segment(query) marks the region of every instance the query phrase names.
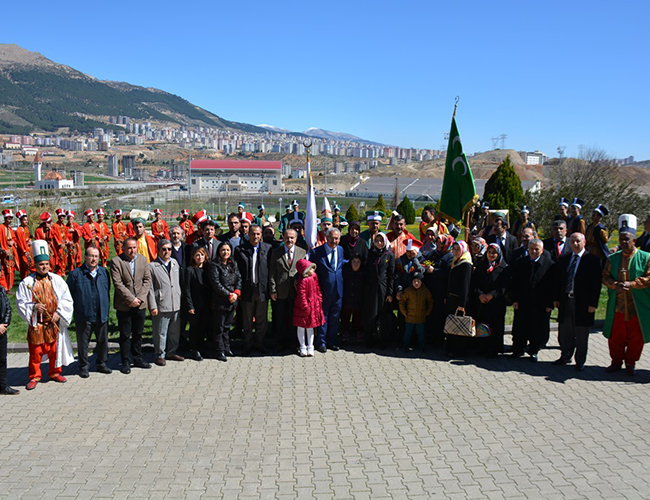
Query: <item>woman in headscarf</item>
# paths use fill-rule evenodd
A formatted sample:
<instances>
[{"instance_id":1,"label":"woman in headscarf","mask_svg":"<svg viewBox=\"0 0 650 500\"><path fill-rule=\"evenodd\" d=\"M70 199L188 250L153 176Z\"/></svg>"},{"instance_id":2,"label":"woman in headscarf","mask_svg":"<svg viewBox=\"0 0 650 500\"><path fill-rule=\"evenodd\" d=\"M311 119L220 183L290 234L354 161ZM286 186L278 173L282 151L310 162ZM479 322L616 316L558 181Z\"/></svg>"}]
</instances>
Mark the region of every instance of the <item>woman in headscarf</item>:
<instances>
[{"instance_id":1,"label":"woman in headscarf","mask_svg":"<svg viewBox=\"0 0 650 500\"><path fill-rule=\"evenodd\" d=\"M460 314L465 314L469 300L471 280L473 269L472 259L470 254L469 247L465 241L460 240L453 243L452 248L453 259L448 278L447 294L445 306L447 315ZM459 354L464 355L467 348L467 339L457 336L447 335L445 352L451 355Z\"/></svg>"},{"instance_id":2,"label":"woman in headscarf","mask_svg":"<svg viewBox=\"0 0 650 500\"><path fill-rule=\"evenodd\" d=\"M360 239L360 223L357 221L353 221L349 223L347 235L341 237L340 244L344 251L344 259L350 262L353 256L360 256L362 264L366 262L368 257L368 248L364 241Z\"/></svg>"},{"instance_id":3,"label":"woman in headscarf","mask_svg":"<svg viewBox=\"0 0 650 500\"><path fill-rule=\"evenodd\" d=\"M431 252L423 253L425 270L424 283L431 293L434 300L434 308L432 313L428 318L426 330L430 333L431 337L428 341L428 344L434 346L442 344L444 337L444 326L446 315L445 302L447 291L448 278L453 258L451 251L451 247L454 242L454 238L448 234L440 233L436 239L436 249Z\"/></svg>"},{"instance_id":4,"label":"woman in headscarf","mask_svg":"<svg viewBox=\"0 0 650 500\"><path fill-rule=\"evenodd\" d=\"M481 237L475 237L472 241L470 246L472 257L473 265L476 266L484 257L487 250L487 244L485 240Z\"/></svg>"},{"instance_id":5,"label":"woman in headscarf","mask_svg":"<svg viewBox=\"0 0 650 500\"><path fill-rule=\"evenodd\" d=\"M366 277L364 289L364 297L362 309L362 317L365 323L365 342L371 342L382 315L388 308L388 303L392 302L393 297L395 266L395 258L391 250L386 234L381 232L375 235L371 248L368 254L368 264L366 268Z\"/></svg>"},{"instance_id":6,"label":"woman in headscarf","mask_svg":"<svg viewBox=\"0 0 650 500\"><path fill-rule=\"evenodd\" d=\"M503 352L504 331L506 308L505 294L509 277L509 271L503 258L500 245L493 243L488 246L485 256L477 265L471 280L471 290L469 312L477 323L486 323L492 328L492 335L484 340L483 345L485 354L491 357Z\"/></svg>"}]
</instances>

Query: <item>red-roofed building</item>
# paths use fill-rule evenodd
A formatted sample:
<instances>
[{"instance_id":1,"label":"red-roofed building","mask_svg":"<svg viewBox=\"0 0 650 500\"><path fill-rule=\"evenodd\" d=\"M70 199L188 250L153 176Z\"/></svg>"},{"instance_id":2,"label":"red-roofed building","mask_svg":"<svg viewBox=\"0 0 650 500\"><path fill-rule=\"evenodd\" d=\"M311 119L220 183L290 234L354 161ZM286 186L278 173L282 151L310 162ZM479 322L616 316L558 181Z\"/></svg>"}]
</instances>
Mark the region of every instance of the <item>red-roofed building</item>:
<instances>
[{"instance_id":1,"label":"red-roofed building","mask_svg":"<svg viewBox=\"0 0 650 500\"><path fill-rule=\"evenodd\" d=\"M282 161L242 160L214 160L196 159L191 161L190 176L192 190L255 193L267 192L272 193L279 193L282 188L281 175Z\"/></svg>"}]
</instances>

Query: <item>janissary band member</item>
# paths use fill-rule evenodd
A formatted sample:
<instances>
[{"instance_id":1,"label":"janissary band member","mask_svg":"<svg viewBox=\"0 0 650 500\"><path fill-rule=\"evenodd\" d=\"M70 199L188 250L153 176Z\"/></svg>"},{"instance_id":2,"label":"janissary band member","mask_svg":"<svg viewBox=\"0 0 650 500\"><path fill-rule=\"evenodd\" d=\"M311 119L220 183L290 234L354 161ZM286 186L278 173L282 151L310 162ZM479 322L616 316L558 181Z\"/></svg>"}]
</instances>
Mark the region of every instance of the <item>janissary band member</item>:
<instances>
[{"instance_id":1,"label":"janissary band member","mask_svg":"<svg viewBox=\"0 0 650 500\"><path fill-rule=\"evenodd\" d=\"M32 240L30 230L28 224L28 217L25 210L18 210L16 213L20 226L15 230L16 238L16 245L18 256L20 274L21 280L34 271L34 265L32 253Z\"/></svg>"},{"instance_id":2,"label":"janissary band member","mask_svg":"<svg viewBox=\"0 0 650 500\"><path fill-rule=\"evenodd\" d=\"M52 215L48 212L43 212L39 218L41 222L35 231L34 240L43 240L47 242L49 246L50 264L50 270L55 269L57 264L56 255L53 244L52 231ZM33 242L32 244L32 250L33 248Z\"/></svg>"},{"instance_id":3,"label":"janissary band member","mask_svg":"<svg viewBox=\"0 0 650 500\"><path fill-rule=\"evenodd\" d=\"M57 264L53 271L60 276L64 276L66 272L66 268L68 260L68 248L66 244L66 235L67 231L66 222L66 213L64 209L58 208L55 212L57 216L57 221L52 224L51 232L52 236L52 243L56 253L56 262Z\"/></svg>"},{"instance_id":4,"label":"janissary band member","mask_svg":"<svg viewBox=\"0 0 650 500\"><path fill-rule=\"evenodd\" d=\"M152 233L156 243L162 239L170 240L169 229L166 221L162 219L162 211L157 207L154 211L154 220L151 225Z\"/></svg>"},{"instance_id":5,"label":"janissary band member","mask_svg":"<svg viewBox=\"0 0 650 500\"><path fill-rule=\"evenodd\" d=\"M28 381L27 390L33 390L41 379L41 362L44 355L49 357L49 378L56 382L65 383L66 379L61 375L62 367L74 361L70 340L67 329L72 319L73 309L73 301L66 283L60 276L50 272L49 245L45 240L34 240L32 247L36 271L21 282L16 297L17 309L21 318L28 323L27 337L29 352Z\"/></svg>"},{"instance_id":6,"label":"janissary band member","mask_svg":"<svg viewBox=\"0 0 650 500\"><path fill-rule=\"evenodd\" d=\"M136 239L138 246L138 253L142 255L146 258L148 263L149 263L156 259L157 255L157 246L153 237L145 233L145 220L141 218L133 218L131 221L135 234L134 238Z\"/></svg>"},{"instance_id":7,"label":"janissary band member","mask_svg":"<svg viewBox=\"0 0 650 500\"><path fill-rule=\"evenodd\" d=\"M606 369L607 373L620 370L624 361L627 375L636 375L635 366L641 355L644 343L650 342L650 254L635 247L637 221L635 215L624 214L619 217L619 242L620 250L610 256L603 271L603 283L608 289L608 299L607 312L603 334L608 340L611 359L611 364Z\"/></svg>"},{"instance_id":8,"label":"janissary band member","mask_svg":"<svg viewBox=\"0 0 650 500\"><path fill-rule=\"evenodd\" d=\"M600 203L593 211L592 216L592 221L586 229L586 247L588 252L597 256L601 261L603 267L609 256L609 249L607 245L609 239L607 230L601 220L609 214L607 207Z\"/></svg>"},{"instance_id":9,"label":"janissary band member","mask_svg":"<svg viewBox=\"0 0 650 500\"><path fill-rule=\"evenodd\" d=\"M98 242L99 228L94 219L94 212L92 209L88 209L83 213L87 220L82 227L82 236L84 240L84 250L91 246L99 247Z\"/></svg>"},{"instance_id":10,"label":"janissary band member","mask_svg":"<svg viewBox=\"0 0 650 500\"><path fill-rule=\"evenodd\" d=\"M180 213L180 217L179 225L183 231L185 235L186 241L187 243L188 238L192 238L192 234L195 232L194 226L192 222L189 217L189 209L183 209Z\"/></svg>"},{"instance_id":11,"label":"janissary band member","mask_svg":"<svg viewBox=\"0 0 650 500\"><path fill-rule=\"evenodd\" d=\"M98 228L98 247L100 251L100 264L103 268L106 266L109 258L109 243L111 236L111 232L104 219L105 215L105 210L99 207L96 211L97 219L96 225Z\"/></svg>"},{"instance_id":12,"label":"janissary band member","mask_svg":"<svg viewBox=\"0 0 650 500\"><path fill-rule=\"evenodd\" d=\"M74 269L82 265L82 253L81 249L82 229L80 225L74 221L75 217L75 212L69 209L66 213L67 218L66 231L67 259L66 269L68 273Z\"/></svg>"},{"instance_id":13,"label":"janissary band member","mask_svg":"<svg viewBox=\"0 0 650 500\"><path fill-rule=\"evenodd\" d=\"M7 292L11 292L14 282L14 277L16 266L15 244L16 246L15 234L11 226L13 219L13 213L11 209L2 210L4 221L0 228L0 261L2 269L2 275L0 278L0 285L4 287Z\"/></svg>"},{"instance_id":14,"label":"janissary band member","mask_svg":"<svg viewBox=\"0 0 650 500\"><path fill-rule=\"evenodd\" d=\"M112 225L112 230L113 234L114 244L116 255L122 255L124 242L128 237L126 224L122 221L123 213L121 209L116 209L114 212L115 220Z\"/></svg>"}]
</instances>

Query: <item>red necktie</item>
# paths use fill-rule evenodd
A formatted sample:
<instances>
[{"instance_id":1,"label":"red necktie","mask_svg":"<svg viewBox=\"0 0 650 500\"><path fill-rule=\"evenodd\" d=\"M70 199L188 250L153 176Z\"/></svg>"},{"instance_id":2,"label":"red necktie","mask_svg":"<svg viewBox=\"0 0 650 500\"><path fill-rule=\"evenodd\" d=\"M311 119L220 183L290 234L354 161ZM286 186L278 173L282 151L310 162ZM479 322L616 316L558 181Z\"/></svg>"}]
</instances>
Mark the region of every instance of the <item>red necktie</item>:
<instances>
[{"instance_id":1,"label":"red necktie","mask_svg":"<svg viewBox=\"0 0 650 500\"><path fill-rule=\"evenodd\" d=\"M561 241L558 241L557 244L557 255L560 256L561 254Z\"/></svg>"}]
</instances>

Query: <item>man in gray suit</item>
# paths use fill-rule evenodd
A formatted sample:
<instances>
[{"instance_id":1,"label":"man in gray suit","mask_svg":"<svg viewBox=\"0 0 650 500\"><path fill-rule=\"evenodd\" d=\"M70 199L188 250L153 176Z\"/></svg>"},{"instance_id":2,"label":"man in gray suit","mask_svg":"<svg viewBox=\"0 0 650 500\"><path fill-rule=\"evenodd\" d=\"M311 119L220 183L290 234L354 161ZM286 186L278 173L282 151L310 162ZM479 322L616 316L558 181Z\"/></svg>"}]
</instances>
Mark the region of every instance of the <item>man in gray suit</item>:
<instances>
[{"instance_id":1,"label":"man in gray suit","mask_svg":"<svg viewBox=\"0 0 650 500\"><path fill-rule=\"evenodd\" d=\"M184 358L176 354L180 338L180 318L181 300L180 267L176 260L171 258L172 245L169 240L160 239L157 246L158 256L150 265L152 285L148 295L148 305L152 318L153 341L157 359L155 363L159 366L166 366L166 360L184 361Z\"/></svg>"},{"instance_id":2,"label":"man in gray suit","mask_svg":"<svg viewBox=\"0 0 650 500\"><path fill-rule=\"evenodd\" d=\"M283 239L284 244L271 252L269 276L269 293L271 298L275 303L275 309L277 325L275 328L277 336L277 346L278 350L292 349L297 339L296 330L292 323L293 309L295 295L294 280L297 272L296 267L297 260L306 258L306 251L296 245L298 233L292 229L286 229Z\"/></svg>"},{"instance_id":3,"label":"man in gray suit","mask_svg":"<svg viewBox=\"0 0 650 500\"><path fill-rule=\"evenodd\" d=\"M200 247L205 249L211 261L216 260L218 256L217 253L217 248L220 242L215 238L216 228L216 223L209 219L201 224L203 235L204 236L193 243L193 247Z\"/></svg>"},{"instance_id":4,"label":"man in gray suit","mask_svg":"<svg viewBox=\"0 0 650 500\"><path fill-rule=\"evenodd\" d=\"M138 254L138 244L136 238L127 238L124 243L124 249L122 254L113 258L110 262L111 277L115 288L114 301L120 333L120 351L122 363L121 370L122 374L129 374L131 370L130 355L133 355L133 366L147 369L152 367L142 359L142 335L145 321L147 297L151 286L151 277L147 260L144 256Z\"/></svg>"}]
</instances>

